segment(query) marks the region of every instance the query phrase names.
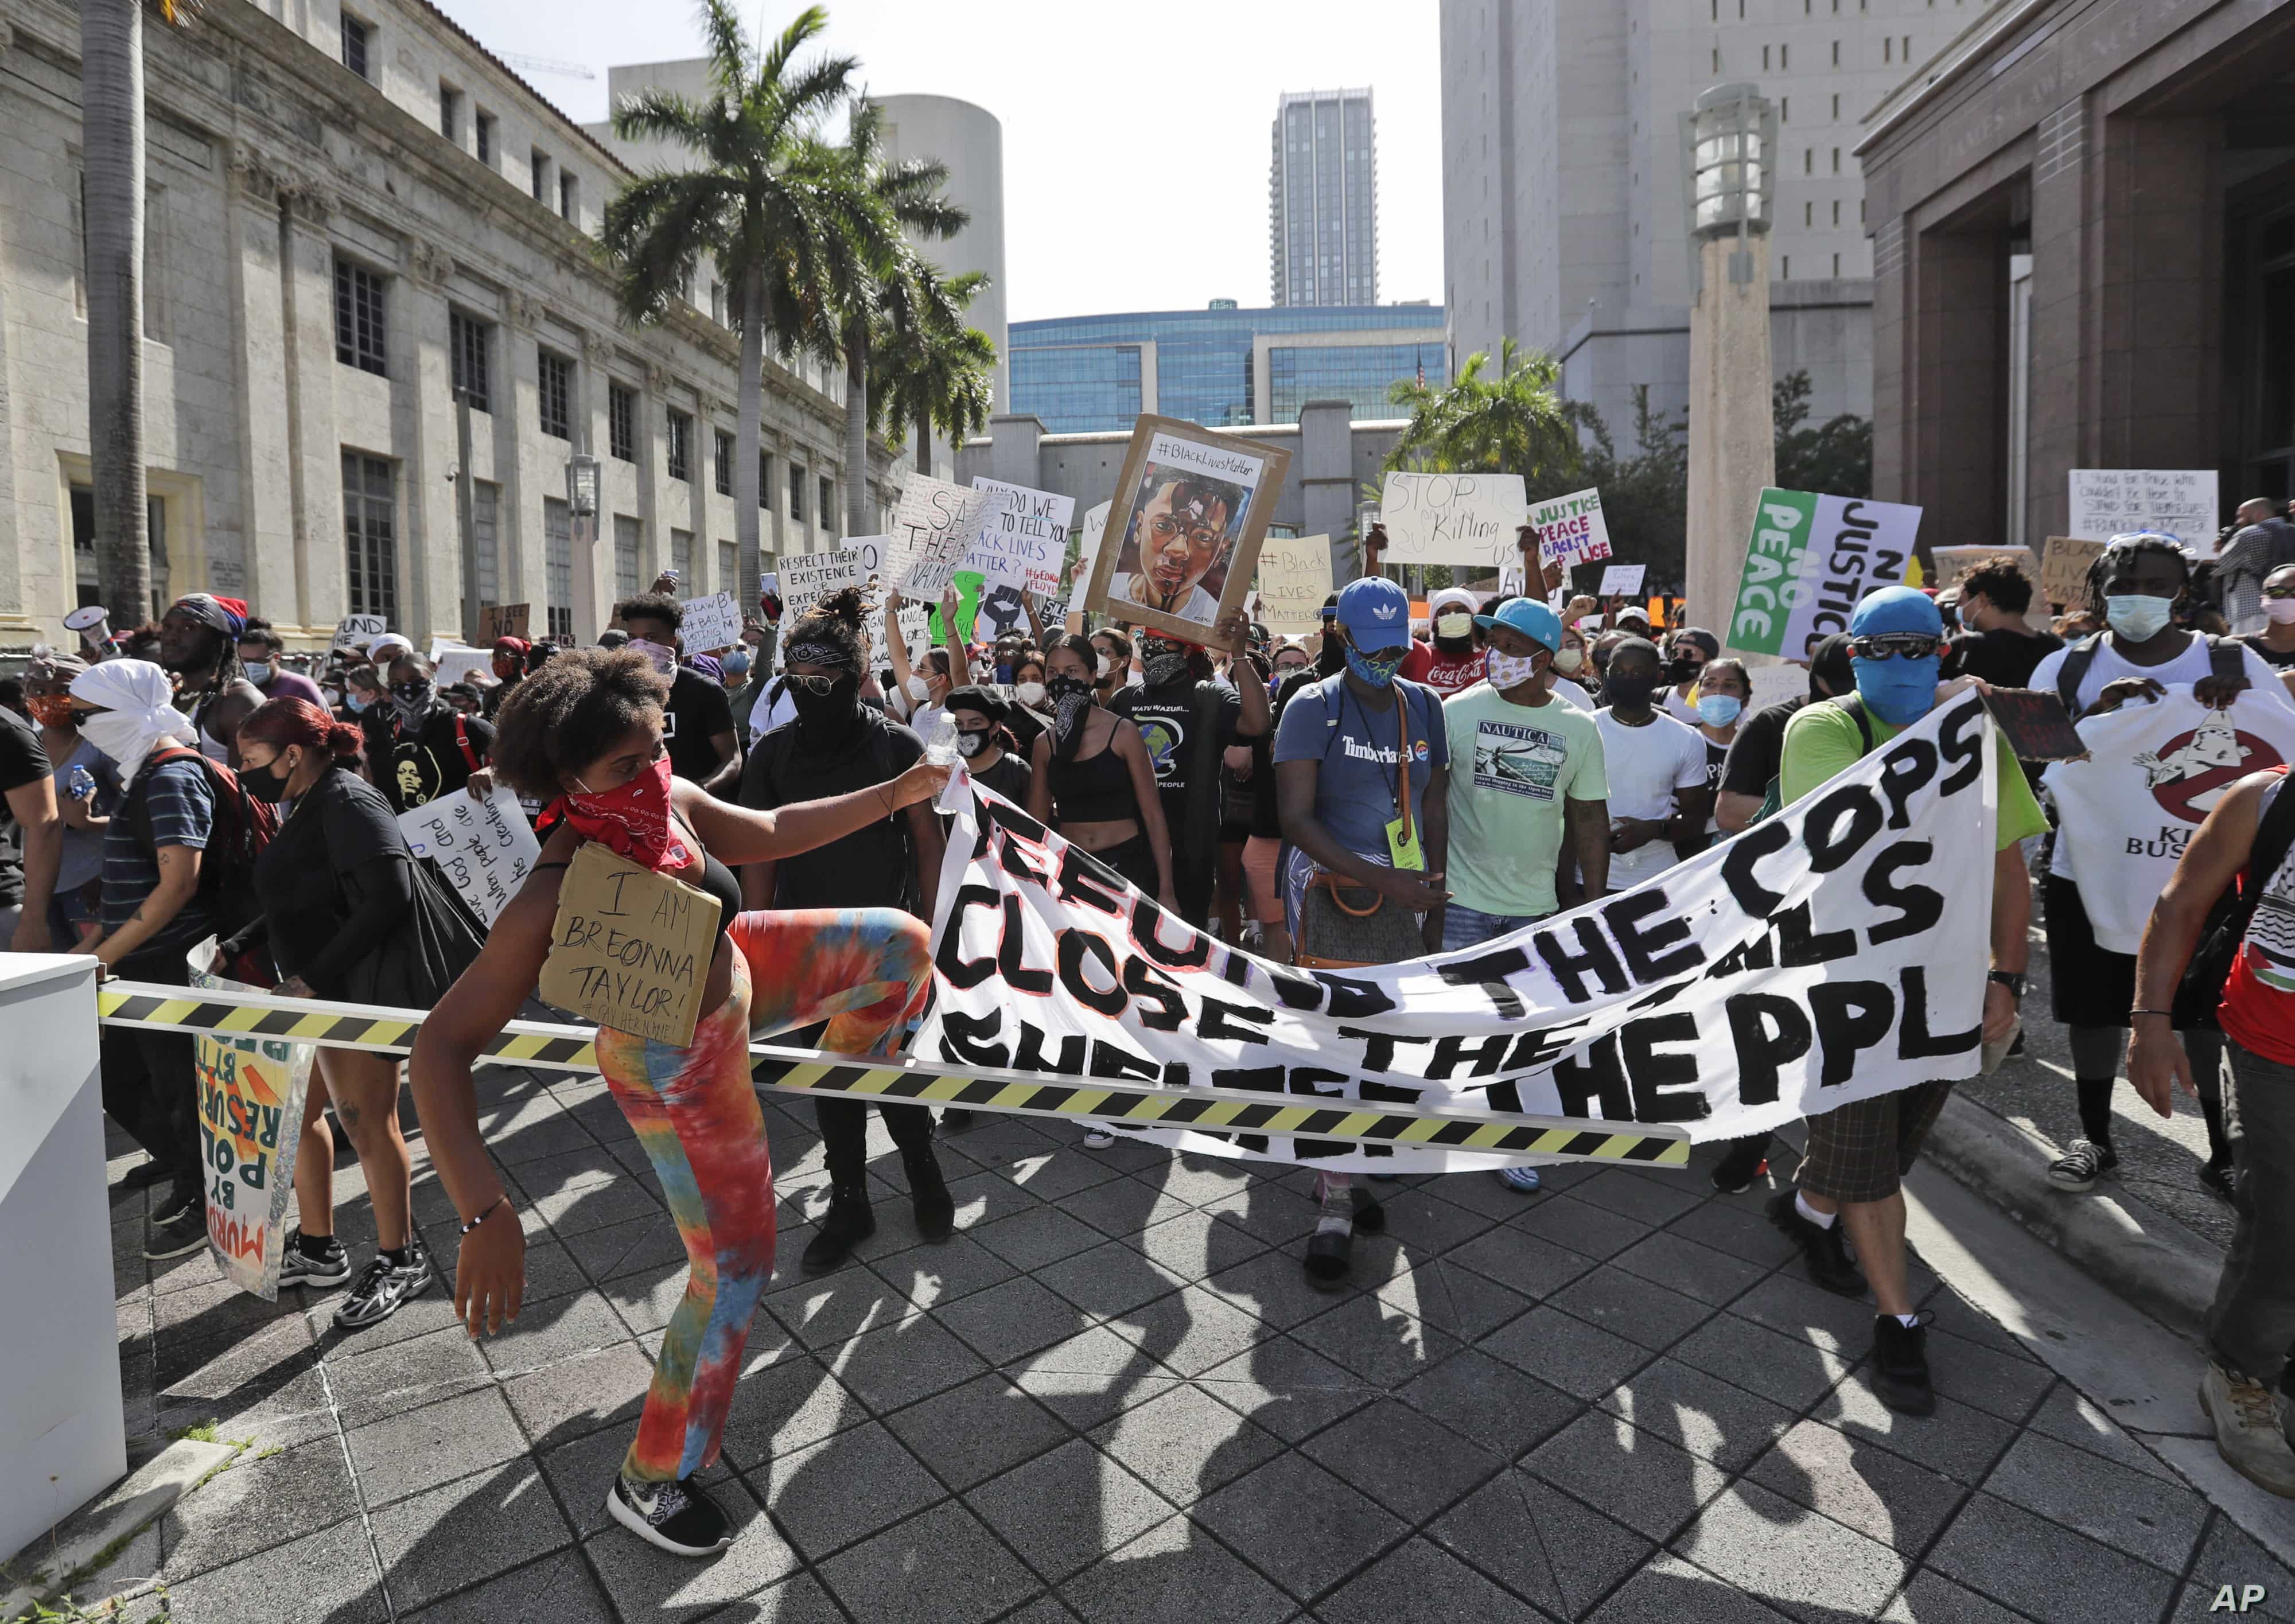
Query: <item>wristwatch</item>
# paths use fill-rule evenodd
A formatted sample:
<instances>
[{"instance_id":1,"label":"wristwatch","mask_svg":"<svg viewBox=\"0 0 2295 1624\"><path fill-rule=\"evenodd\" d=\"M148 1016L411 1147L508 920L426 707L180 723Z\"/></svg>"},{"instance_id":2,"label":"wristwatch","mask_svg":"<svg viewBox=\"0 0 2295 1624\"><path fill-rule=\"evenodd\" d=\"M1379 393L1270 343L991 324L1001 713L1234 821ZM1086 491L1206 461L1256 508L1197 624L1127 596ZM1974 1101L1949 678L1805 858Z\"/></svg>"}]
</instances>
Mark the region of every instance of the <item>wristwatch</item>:
<instances>
[{"instance_id":1,"label":"wristwatch","mask_svg":"<svg viewBox=\"0 0 2295 1624\"><path fill-rule=\"evenodd\" d=\"M1995 970L1989 973L1988 981L2006 987L2020 1004L2025 992L2027 976L2022 973Z\"/></svg>"}]
</instances>

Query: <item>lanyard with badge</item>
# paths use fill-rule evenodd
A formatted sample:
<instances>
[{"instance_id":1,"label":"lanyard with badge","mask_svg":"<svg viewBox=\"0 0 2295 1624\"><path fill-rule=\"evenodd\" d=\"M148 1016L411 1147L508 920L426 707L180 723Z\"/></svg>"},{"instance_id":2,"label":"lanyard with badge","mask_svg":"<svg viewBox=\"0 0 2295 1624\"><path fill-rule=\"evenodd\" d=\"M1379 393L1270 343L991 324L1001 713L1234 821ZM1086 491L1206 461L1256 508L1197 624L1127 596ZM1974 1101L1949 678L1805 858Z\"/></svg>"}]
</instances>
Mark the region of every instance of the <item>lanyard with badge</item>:
<instances>
[{"instance_id":1,"label":"lanyard with badge","mask_svg":"<svg viewBox=\"0 0 2295 1624\"><path fill-rule=\"evenodd\" d=\"M1385 824L1384 832L1393 869L1424 872L1425 865L1422 845L1411 814L1410 789L1411 750L1408 727L1409 707L1406 691L1396 686L1393 690L1396 708L1398 740L1395 755L1396 776L1388 779L1391 796L1398 810L1398 816ZM1367 709L1342 682L1342 694L1353 700L1365 722L1365 739L1376 760L1376 743Z\"/></svg>"}]
</instances>

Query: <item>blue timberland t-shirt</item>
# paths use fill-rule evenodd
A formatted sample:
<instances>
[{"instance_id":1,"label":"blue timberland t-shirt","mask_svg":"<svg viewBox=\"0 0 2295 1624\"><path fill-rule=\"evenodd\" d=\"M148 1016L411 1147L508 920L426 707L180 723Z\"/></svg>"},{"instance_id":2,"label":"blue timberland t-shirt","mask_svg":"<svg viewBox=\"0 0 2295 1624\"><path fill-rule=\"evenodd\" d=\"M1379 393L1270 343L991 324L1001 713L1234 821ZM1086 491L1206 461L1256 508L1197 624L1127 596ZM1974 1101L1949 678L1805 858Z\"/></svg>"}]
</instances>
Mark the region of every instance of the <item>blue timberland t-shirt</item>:
<instances>
[{"instance_id":1,"label":"blue timberland t-shirt","mask_svg":"<svg viewBox=\"0 0 2295 1624\"><path fill-rule=\"evenodd\" d=\"M1449 755L1442 701L1429 687L1398 678L1393 684L1397 704L1383 710L1367 706L1349 689L1344 672L1295 691L1282 714L1273 754L1276 763L1310 759L1319 763L1315 816L1348 851L1385 862L1389 854L1385 826L1399 816L1398 721L1407 718L1409 745L1409 790L1413 831L1423 829L1423 797L1433 767L1449 765Z\"/></svg>"}]
</instances>

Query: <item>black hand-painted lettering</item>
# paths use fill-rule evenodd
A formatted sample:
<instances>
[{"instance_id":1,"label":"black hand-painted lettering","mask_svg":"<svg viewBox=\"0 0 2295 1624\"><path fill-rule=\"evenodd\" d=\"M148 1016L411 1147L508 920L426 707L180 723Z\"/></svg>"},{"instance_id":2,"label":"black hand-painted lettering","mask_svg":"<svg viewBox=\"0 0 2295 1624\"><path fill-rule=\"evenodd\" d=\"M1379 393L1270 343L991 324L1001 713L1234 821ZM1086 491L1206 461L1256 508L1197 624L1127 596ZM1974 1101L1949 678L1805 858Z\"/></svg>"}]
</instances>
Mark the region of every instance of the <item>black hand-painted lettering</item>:
<instances>
[{"instance_id":1,"label":"black hand-painted lettering","mask_svg":"<svg viewBox=\"0 0 2295 1624\"><path fill-rule=\"evenodd\" d=\"M1858 1052L1881 1043L1895 1023L1896 998L1886 983L1870 981L1844 981L1819 983L1809 990L1809 1000L1822 1054L1819 1087L1834 1088L1853 1077Z\"/></svg>"},{"instance_id":2,"label":"black hand-painted lettering","mask_svg":"<svg viewBox=\"0 0 2295 1624\"><path fill-rule=\"evenodd\" d=\"M1048 1032L1024 1020L1020 1024L1019 1037L1009 1070L1075 1076L1082 1074L1088 1041L1082 1034L1065 1034L1060 1038L1058 1057L1048 1062L1043 1052Z\"/></svg>"},{"instance_id":3,"label":"black hand-painted lettering","mask_svg":"<svg viewBox=\"0 0 2295 1624\"><path fill-rule=\"evenodd\" d=\"M1899 1028L1899 1058L1911 1060L1963 1054L1978 1048L1983 1040L1981 1024L1958 1032L1931 1034L1924 967L1909 964L1899 970L1905 1008Z\"/></svg>"},{"instance_id":4,"label":"black hand-painted lettering","mask_svg":"<svg viewBox=\"0 0 2295 1624\"><path fill-rule=\"evenodd\" d=\"M1814 804L1801 823L1811 873L1830 873L1847 864L1880 830L1885 817L1869 785L1850 782L1825 795Z\"/></svg>"},{"instance_id":5,"label":"black hand-painted lettering","mask_svg":"<svg viewBox=\"0 0 2295 1624\"><path fill-rule=\"evenodd\" d=\"M1725 1002L1738 1069L1740 1102L1746 1106L1769 1105L1779 1100L1782 1067L1808 1055L1813 1043L1813 1029L1809 1016L1795 1000L1777 994L1750 992L1729 996Z\"/></svg>"},{"instance_id":6,"label":"black hand-painted lettering","mask_svg":"<svg viewBox=\"0 0 2295 1624\"><path fill-rule=\"evenodd\" d=\"M1617 1033L1621 1062L1627 1074L1634 1103L1634 1117L1640 1122L1682 1122L1697 1120L1711 1114L1711 1104L1695 1088L1700 1074L1695 1048L1699 1039L1696 1016L1684 1011L1629 1021ZM1661 1045L1689 1046L1691 1053L1662 1053Z\"/></svg>"},{"instance_id":7,"label":"black hand-painted lettering","mask_svg":"<svg viewBox=\"0 0 2295 1624\"><path fill-rule=\"evenodd\" d=\"M1433 1041L1429 1037L1387 1033L1375 1029L1341 1025L1336 1032L1340 1037L1361 1041L1364 1045L1362 1070L1385 1072L1393 1070L1396 1045L1403 1043L1425 1044Z\"/></svg>"},{"instance_id":8,"label":"black hand-painted lettering","mask_svg":"<svg viewBox=\"0 0 2295 1624\"><path fill-rule=\"evenodd\" d=\"M1205 1041L1229 1040L1250 1043L1265 1044L1270 1041L1256 1026L1271 1025L1277 1017L1275 1012L1206 997L1197 1024L1197 1035Z\"/></svg>"},{"instance_id":9,"label":"black hand-painted lettering","mask_svg":"<svg viewBox=\"0 0 2295 1624\"><path fill-rule=\"evenodd\" d=\"M1141 1025L1148 1030L1167 1032L1179 1031L1187 1019L1187 1004L1179 988L1142 959L1131 958L1123 961L1123 983L1134 999L1156 1007L1151 1010L1142 1007L1137 1016Z\"/></svg>"},{"instance_id":10,"label":"black hand-painted lettering","mask_svg":"<svg viewBox=\"0 0 2295 1624\"><path fill-rule=\"evenodd\" d=\"M947 1008L942 1017L942 1058L960 1065L992 1069L1009 1069L1009 1050L1001 1041L992 1041L1000 1032L1003 1016L1000 1009L992 1009L976 1016L960 1009Z\"/></svg>"},{"instance_id":11,"label":"black hand-painted lettering","mask_svg":"<svg viewBox=\"0 0 2295 1624\"><path fill-rule=\"evenodd\" d=\"M1556 1063L1552 1074L1564 1114L1572 1116L1597 1116L1613 1122L1630 1121L1633 1114L1631 1091L1618 1057L1615 1032L1604 1035L1589 1047L1583 1058L1565 1058ZM1598 1104L1598 1111L1588 1109Z\"/></svg>"},{"instance_id":12,"label":"black hand-painted lettering","mask_svg":"<svg viewBox=\"0 0 2295 1624\"><path fill-rule=\"evenodd\" d=\"M997 971L992 958L964 959L960 947L965 912L973 907L996 908L1000 894L991 885L968 884L960 886L935 958L936 970L953 987L963 991L980 985Z\"/></svg>"},{"instance_id":13,"label":"black hand-painted lettering","mask_svg":"<svg viewBox=\"0 0 2295 1624\"><path fill-rule=\"evenodd\" d=\"M1772 819L1754 826L1736 839L1729 847L1721 867L1722 877L1741 910L1752 919L1764 920L1784 902L1784 894L1763 885L1755 876L1755 867L1765 858L1785 851L1793 843L1792 829L1783 819Z\"/></svg>"},{"instance_id":14,"label":"black hand-painted lettering","mask_svg":"<svg viewBox=\"0 0 2295 1624\"><path fill-rule=\"evenodd\" d=\"M1123 880L1111 868L1082 848L1072 845L1066 849L1060 863L1058 894L1063 902L1082 903L1120 918L1123 910Z\"/></svg>"},{"instance_id":15,"label":"black hand-painted lettering","mask_svg":"<svg viewBox=\"0 0 2295 1624\"><path fill-rule=\"evenodd\" d=\"M1475 1039L1454 1034L1442 1035L1436 1041L1425 1072L1428 1081L1446 1081L1453 1077L1462 1065L1469 1067L1469 1075L1479 1078L1493 1075L1502 1068L1512 1044L1509 1035L1500 1032Z\"/></svg>"},{"instance_id":16,"label":"black hand-painted lettering","mask_svg":"<svg viewBox=\"0 0 2295 1624\"><path fill-rule=\"evenodd\" d=\"M1637 982L1645 984L1685 973L1703 962L1703 954L1692 939L1691 925L1685 918L1672 917L1653 928L1644 928L1647 919L1670 912L1663 887L1629 894L1601 905L1601 910Z\"/></svg>"},{"instance_id":17,"label":"black hand-painted lettering","mask_svg":"<svg viewBox=\"0 0 2295 1624\"><path fill-rule=\"evenodd\" d=\"M1442 978L1449 985L1477 987L1489 998L1497 1015L1505 1019L1518 1019L1526 1013L1526 1004L1504 978L1528 970L1530 962L1527 953L1518 946L1458 960L1440 968Z\"/></svg>"},{"instance_id":18,"label":"black hand-painted lettering","mask_svg":"<svg viewBox=\"0 0 2295 1624\"><path fill-rule=\"evenodd\" d=\"M1786 968L1806 967L1854 957L1858 948L1855 930L1814 933L1812 923L1813 900L1805 900L1773 916L1780 964Z\"/></svg>"},{"instance_id":19,"label":"black hand-painted lettering","mask_svg":"<svg viewBox=\"0 0 2295 1624\"><path fill-rule=\"evenodd\" d=\"M1158 965L1170 969L1202 969L1209 962L1212 937L1167 912L1151 900L1143 896L1134 899L1131 924L1131 938L1141 951ZM1180 933L1180 946L1170 946L1161 938L1167 921Z\"/></svg>"},{"instance_id":20,"label":"black hand-painted lettering","mask_svg":"<svg viewBox=\"0 0 2295 1624\"><path fill-rule=\"evenodd\" d=\"M1627 991L1631 983L1627 972L1606 937L1593 918L1580 918L1573 922L1579 950L1572 953L1555 930L1541 930L1533 934L1532 944L1550 973L1554 975L1569 1001L1576 1003L1590 1002L1595 995L1585 979L1589 972L1600 983L1602 992L1613 995Z\"/></svg>"},{"instance_id":21,"label":"black hand-painted lettering","mask_svg":"<svg viewBox=\"0 0 2295 1624\"><path fill-rule=\"evenodd\" d=\"M1981 700L1971 695L1949 711L1938 737L1940 755L1953 769L1939 787L1939 796L1954 796L1974 782L1981 770L1985 714Z\"/></svg>"},{"instance_id":22,"label":"black hand-painted lettering","mask_svg":"<svg viewBox=\"0 0 2295 1624\"><path fill-rule=\"evenodd\" d=\"M1923 885L1897 885L1893 877L1899 869L1921 867L1931 861L1935 852L1932 841L1901 841L1878 854L1867 868L1862 887L1866 899L1877 909L1895 909L1899 916L1869 926L1866 940L1874 946L1927 932L1940 920L1945 901L1939 891Z\"/></svg>"},{"instance_id":23,"label":"black hand-painted lettering","mask_svg":"<svg viewBox=\"0 0 2295 1624\"><path fill-rule=\"evenodd\" d=\"M1398 1007L1395 1000L1385 993L1376 983L1324 971L1313 971L1312 977L1327 990L1328 1000L1326 1013L1334 1019L1345 1020L1360 1019L1384 1014Z\"/></svg>"},{"instance_id":24,"label":"black hand-painted lettering","mask_svg":"<svg viewBox=\"0 0 2295 1624\"><path fill-rule=\"evenodd\" d=\"M1890 804L1889 828L1900 830L1910 827L1909 804L1914 795L1932 779L1938 769L1939 754L1933 742L1923 738L1907 738L1892 743L1881 756L1880 792Z\"/></svg>"},{"instance_id":25,"label":"black hand-painted lettering","mask_svg":"<svg viewBox=\"0 0 2295 1624\"><path fill-rule=\"evenodd\" d=\"M1130 1003L1129 995L1124 989L1115 951L1107 942L1087 930L1069 926L1059 933L1058 949L1058 972L1062 987L1081 1004L1109 1018L1119 1018ZM1083 967L1088 958L1097 967L1111 984L1106 987L1095 986Z\"/></svg>"},{"instance_id":26,"label":"black hand-painted lettering","mask_svg":"<svg viewBox=\"0 0 2295 1624\"><path fill-rule=\"evenodd\" d=\"M1053 987L1056 973L1049 967L1031 967L1023 963L1025 940L1022 899L1008 893L1001 899L1002 926L996 966L1006 984L1014 991L1034 995L1048 995Z\"/></svg>"}]
</instances>

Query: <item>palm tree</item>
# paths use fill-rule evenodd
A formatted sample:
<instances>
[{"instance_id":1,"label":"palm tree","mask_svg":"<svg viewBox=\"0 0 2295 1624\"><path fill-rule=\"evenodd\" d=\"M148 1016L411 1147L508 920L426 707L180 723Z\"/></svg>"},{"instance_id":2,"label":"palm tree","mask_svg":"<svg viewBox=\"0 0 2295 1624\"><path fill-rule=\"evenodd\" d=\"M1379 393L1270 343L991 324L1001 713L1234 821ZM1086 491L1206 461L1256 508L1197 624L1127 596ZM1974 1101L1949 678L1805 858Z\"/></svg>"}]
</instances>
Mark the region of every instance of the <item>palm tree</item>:
<instances>
[{"instance_id":1,"label":"palm tree","mask_svg":"<svg viewBox=\"0 0 2295 1624\"><path fill-rule=\"evenodd\" d=\"M1388 392L1391 403L1410 408L1410 422L1385 460L1385 469L1516 473L1528 481L1575 467L1580 456L1574 424L1558 393L1560 363L1542 352L1519 353L1514 339L1503 340L1496 379L1483 376L1491 358L1485 351L1469 356L1450 385L1438 388L1413 381L1397 381Z\"/></svg>"},{"instance_id":2,"label":"palm tree","mask_svg":"<svg viewBox=\"0 0 2295 1624\"><path fill-rule=\"evenodd\" d=\"M895 234L879 251L856 255L853 276L830 290L839 314L839 350L845 362L847 385L845 442L847 534L864 534L874 528L868 518L867 439L875 413L869 405L871 348L886 337L895 310L915 312L935 297L923 281L933 269ZM865 189L886 219L919 238L942 241L953 236L968 223L968 214L941 194L949 172L944 162L924 159L888 161L883 157L881 110L863 99L855 102L846 142L838 153L853 184Z\"/></svg>"},{"instance_id":3,"label":"palm tree","mask_svg":"<svg viewBox=\"0 0 2295 1624\"><path fill-rule=\"evenodd\" d=\"M799 66L794 59L828 24L822 7L808 7L761 52L751 48L729 0L702 0L700 12L715 93L703 102L654 89L622 100L613 115L621 137L667 141L690 154L690 167L651 172L625 186L607 206L602 233L604 250L619 268L623 315L636 323L662 320L682 298L698 259L713 257L736 287L740 347L736 469L736 534L742 601L754 606L759 588L758 454L765 339L770 333L778 349L833 353L839 338L832 292L853 281L861 258L876 259L896 237L873 197L853 185L837 150L820 141L819 125L851 92L857 59L829 56Z\"/></svg>"},{"instance_id":4,"label":"palm tree","mask_svg":"<svg viewBox=\"0 0 2295 1624\"><path fill-rule=\"evenodd\" d=\"M985 430L993 406L994 343L983 332L964 323L963 312L988 279L978 271L944 280L928 265L891 290L885 307L886 322L871 353L870 429L889 420L894 444L911 436L918 470L929 473L931 436L936 427L952 445Z\"/></svg>"},{"instance_id":5,"label":"palm tree","mask_svg":"<svg viewBox=\"0 0 2295 1624\"><path fill-rule=\"evenodd\" d=\"M124 626L143 620L151 590L142 412L143 293L146 157L143 8L138 0L82 0L81 12L83 157L82 208L88 304L89 441L98 573L102 600ZM153 8L168 25L186 26L196 11L196 0L156 0Z\"/></svg>"}]
</instances>

